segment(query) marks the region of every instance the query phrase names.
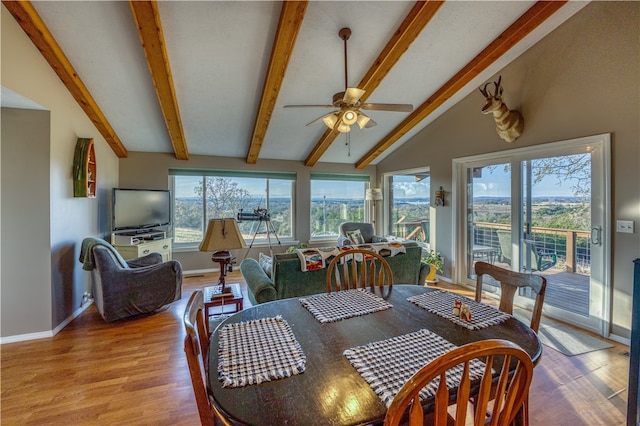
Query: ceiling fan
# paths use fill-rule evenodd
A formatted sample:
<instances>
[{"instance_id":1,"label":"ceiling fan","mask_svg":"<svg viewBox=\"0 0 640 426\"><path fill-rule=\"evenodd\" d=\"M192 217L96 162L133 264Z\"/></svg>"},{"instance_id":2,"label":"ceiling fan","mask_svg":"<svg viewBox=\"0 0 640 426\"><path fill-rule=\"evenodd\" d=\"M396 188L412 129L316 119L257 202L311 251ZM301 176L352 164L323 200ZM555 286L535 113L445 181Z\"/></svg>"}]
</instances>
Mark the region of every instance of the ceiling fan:
<instances>
[{"instance_id":1,"label":"ceiling fan","mask_svg":"<svg viewBox=\"0 0 640 426\"><path fill-rule=\"evenodd\" d=\"M336 110L326 114L307 124L308 127L323 122L331 129L336 129L342 133L350 132L352 125L357 123L360 129L374 127L377 123L359 110L395 111L396 112L409 112L413 111L413 106L409 104L365 103L361 103L360 99L366 91L355 87L348 87L347 56L347 41L351 34L350 28L342 28L339 32L339 37L344 41L344 53L345 91L337 93L333 95L333 103L328 105L284 105L285 108L305 107L326 108L336 108Z\"/></svg>"}]
</instances>

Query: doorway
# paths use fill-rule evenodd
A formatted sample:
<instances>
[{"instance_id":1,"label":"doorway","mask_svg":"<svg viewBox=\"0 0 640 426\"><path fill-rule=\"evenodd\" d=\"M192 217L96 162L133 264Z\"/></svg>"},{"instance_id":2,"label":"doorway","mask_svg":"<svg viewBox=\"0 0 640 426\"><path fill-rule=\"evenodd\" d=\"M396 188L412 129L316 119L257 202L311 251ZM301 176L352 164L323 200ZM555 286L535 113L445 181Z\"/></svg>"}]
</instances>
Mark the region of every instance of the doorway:
<instances>
[{"instance_id":1,"label":"doorway","mask_svg":"<svg viewBox=\"0 0 640 426\"><path fill-rule=\"evenodd\" d=\"M513 150L456 160L456 201L463 209L458 209L457 241L465 242L455 250L463 261L458 263L456 273L461 282L475 286L474 262L481 260L509 269L543 275L548 279L544 307L545 314L606 336L608 332L609 266L609 239L610 219L608 215L609 199L609 162L610 138L607 134ZM524 307L532 307L533 296L525 292L516 295L516 303ZM483 283L484 291L499 293L499 285L488 280Z\"/></svg>"}]
</instances>

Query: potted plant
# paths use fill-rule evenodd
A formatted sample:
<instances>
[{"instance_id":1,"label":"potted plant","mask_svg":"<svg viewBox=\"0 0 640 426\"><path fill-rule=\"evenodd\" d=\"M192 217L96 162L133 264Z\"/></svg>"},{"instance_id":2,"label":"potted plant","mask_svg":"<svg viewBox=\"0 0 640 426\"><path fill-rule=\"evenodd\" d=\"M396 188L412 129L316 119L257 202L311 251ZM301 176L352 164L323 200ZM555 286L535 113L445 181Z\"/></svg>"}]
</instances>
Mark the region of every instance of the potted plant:
<instances>
[{"instance_id":1,"label":"potted plant","mask_svg":"<svg viewBox=\"0 0 640 426\"><path fill-rule=\"evenodd\" d=\"M435 283L439 281L435 276L437 272L442 272L443 265L444 261L440 253L433 250L431 250L427 256L421 259L426 263L430 265L430 270L426 280L429 283Z\"/></svg>"}]
</instances>

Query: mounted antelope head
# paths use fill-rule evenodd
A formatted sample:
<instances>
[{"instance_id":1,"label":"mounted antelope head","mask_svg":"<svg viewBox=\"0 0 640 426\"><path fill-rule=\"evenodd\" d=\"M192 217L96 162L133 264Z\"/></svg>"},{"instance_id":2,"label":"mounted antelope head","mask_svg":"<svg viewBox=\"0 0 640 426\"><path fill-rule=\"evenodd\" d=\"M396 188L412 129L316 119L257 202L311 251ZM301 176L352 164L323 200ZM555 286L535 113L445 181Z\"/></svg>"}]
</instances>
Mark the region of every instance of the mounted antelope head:
<instances>
[{"instance_id":1,"label":"mounted antelope head","mask_svg":"<svg viewBox=\"0 0 640 426\"><path fill-rule=\"evenodd\" d=\"M501 85L501 75L497 82L493 82L495 90L492 95L487 88L491 82L485 84L483 88L479 89L482 94L486 99L486 102L482 109L483 114L493 113L494 119L496 123L496 131L501 138L510 143L516 140L522 134L524 126L524 120L520 112L513 110L509 110L502 98L503 89Z\"/></svg>"}]
</instances>

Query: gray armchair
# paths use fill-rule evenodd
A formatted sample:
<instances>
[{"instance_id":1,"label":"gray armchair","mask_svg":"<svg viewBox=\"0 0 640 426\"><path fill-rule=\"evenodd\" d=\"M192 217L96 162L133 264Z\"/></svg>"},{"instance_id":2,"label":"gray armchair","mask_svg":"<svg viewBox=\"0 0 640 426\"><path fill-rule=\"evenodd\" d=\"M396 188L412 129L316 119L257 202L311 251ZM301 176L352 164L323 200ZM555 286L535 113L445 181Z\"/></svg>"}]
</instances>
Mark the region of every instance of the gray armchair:
<instances>
[{"instance_id":1,"label":"gray armchair","mask_svg":"<svg viewBox=\"0 0 640 426\"><path fill-rule=\"evenodd\" d=\"M112 321L141 314L149 314L181 298L182 280L182 268L180 262L173 260L162 262L162 256L158 253L152 253L146 256L126 261L122 257L112 245L105 241L97 238L87 238L83 240L79 261L83 263L83 269L92 271L94 282L93 290L95 303L98 311L105 321Z\"/></svg>"},{"instance_id":2,"label":"gray armchair","mask_svg":"<svg viewBox=\"0 0 640 426\"><path fill-rule=\"evenodd\" d=\"M375 232L372 223L356 222L344 222L339 225L339 231L338 246L343 246L352 245L353 243L349 237L349 233L353 231L360 230L363 239L363 243L372 243L387 242L387 239L374 235Z\"/></svg>"}]
</instances>

